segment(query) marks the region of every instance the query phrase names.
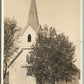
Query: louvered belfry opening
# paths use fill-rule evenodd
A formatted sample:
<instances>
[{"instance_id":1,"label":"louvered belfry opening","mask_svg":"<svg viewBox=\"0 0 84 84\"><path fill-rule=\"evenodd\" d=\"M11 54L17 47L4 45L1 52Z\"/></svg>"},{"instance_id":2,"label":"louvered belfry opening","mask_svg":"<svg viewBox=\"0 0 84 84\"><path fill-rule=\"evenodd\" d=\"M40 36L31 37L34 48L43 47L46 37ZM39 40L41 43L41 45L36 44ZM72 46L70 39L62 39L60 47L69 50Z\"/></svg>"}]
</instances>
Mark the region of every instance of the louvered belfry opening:
<instances>
[{"instance_id":1,"label":"louvered belfry opening","mask_svg":"<svg viewBox=\"0 0 84 84\"><path fill-rule=\"evenodd\" d=\"M29 34L28 37L28 42L31 42L31 34Z\"/></svg>"}]
</instances>

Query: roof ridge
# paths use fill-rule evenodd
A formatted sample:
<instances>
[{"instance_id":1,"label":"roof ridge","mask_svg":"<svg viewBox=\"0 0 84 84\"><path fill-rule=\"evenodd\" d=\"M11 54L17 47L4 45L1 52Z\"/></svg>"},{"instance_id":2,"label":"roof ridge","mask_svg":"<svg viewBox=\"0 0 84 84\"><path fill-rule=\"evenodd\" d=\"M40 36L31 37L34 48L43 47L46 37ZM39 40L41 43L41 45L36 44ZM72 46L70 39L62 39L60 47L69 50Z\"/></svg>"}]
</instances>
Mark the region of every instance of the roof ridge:
<instances>
[{"instance_id":1,"label":"roof ridge","mask_svg":"<svg viewBox=\"0 0 84 84\"><path fill-rule=\"evenodd\" d=\"M24 50L28 50L33 48L22 48L20 51L10 63L8 66L8 69L10 67L19 56L23 51Z\"/></svg>"}]
</instances>

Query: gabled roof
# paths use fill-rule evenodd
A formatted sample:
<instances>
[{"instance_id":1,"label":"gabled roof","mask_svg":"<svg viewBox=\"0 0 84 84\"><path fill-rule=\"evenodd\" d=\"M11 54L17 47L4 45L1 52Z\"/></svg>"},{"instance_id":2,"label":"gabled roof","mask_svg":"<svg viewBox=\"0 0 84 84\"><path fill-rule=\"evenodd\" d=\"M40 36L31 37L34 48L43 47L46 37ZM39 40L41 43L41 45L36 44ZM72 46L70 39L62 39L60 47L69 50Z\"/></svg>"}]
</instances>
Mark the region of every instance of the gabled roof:
<instances>
[{"instance_id":1,"label":"gabled roof","mask_svg":"<svg viewBox=\"0 0 84 84\"><path fill-rule=\"evenodd\" d=\"M23 51L24 50L31 50L33 48L24 48L20 50L20 51L10 63L8 67L9 69L10 67L20 55ZM77 66L73 64L74 69L76 69L78 74L80 80L80 70L76 67Z\"/></svg>"},{"instance_id":2,"label":"gabled roof","mask_svg":"<svg viewBox=\"0 0 84 84\"><path fill-rule=\"evenodd\" d=\"M24 50L31 50L33 48L24 48L20 50L20 51L10 63L8 66L8 68L11 66L20 55L23 51Z\"/></svg>"}]
</instances>

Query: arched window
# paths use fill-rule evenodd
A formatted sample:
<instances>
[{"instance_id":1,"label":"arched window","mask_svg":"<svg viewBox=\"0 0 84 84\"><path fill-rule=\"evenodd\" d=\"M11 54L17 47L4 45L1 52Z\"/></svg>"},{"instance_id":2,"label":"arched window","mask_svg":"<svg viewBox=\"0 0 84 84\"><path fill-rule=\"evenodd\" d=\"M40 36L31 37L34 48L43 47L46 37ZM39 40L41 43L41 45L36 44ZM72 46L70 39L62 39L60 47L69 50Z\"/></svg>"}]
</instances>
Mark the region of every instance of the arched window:
<instances>
[{"instance_id":1,"label":"arched window","mask_svg":"<svg viewBox=\"0 0 84 84\"><path fill-rule=\"evenodd\" d=\"M31 42L31 35L29 33L28 38L28 42Z\"/></svg>"}]
</instances>

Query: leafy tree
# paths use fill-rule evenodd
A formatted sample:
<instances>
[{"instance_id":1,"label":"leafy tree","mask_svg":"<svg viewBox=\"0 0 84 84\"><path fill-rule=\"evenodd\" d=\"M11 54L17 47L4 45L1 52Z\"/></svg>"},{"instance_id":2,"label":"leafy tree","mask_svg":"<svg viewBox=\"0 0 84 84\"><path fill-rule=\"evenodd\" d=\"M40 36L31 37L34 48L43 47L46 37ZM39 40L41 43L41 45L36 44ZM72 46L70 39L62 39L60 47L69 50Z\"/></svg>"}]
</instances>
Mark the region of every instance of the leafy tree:
<instances>
[{"instance_id":1,"label":"leafy tree","mask_svg":"<svg viewBox=\"0 0 84 84\"><path fill-rule=\"evenodd\" d=\"M17 47L15 45L15 41L16 37L15 39L15 34L18 30L17 23L14 18L10 19L11 18L5 18L4 21L4 80L7 72L8 63L11 58L11 57L13 54L17 49Z\"/></svg>"},{"instance_id":2,"label":"leafy tree","mask_svg":"<svg viewBox=\"0 0 84 84\"><path fill-rule=\"evenodd\" d=\"M46 80L52 82L50 83L55 84L55 81L64 81L62 80L70 81L72 80L74 75L76 74L77 70L78 69L74 66L75 58L75 47L72 42L69 41L68 37L66 37L63 33L59 34L57 33L55 29L51 27L52 28L48 28L47 25L44 29L41 27L39 32L38 37L36 41L36 44L33 44L32 49L30 53L30 58L27 59L28 65L29 63L28 70L28 75L32 75L36 76L38 82L39 80L40 84L44 84L42 83L46 81Z\"/></svg>"}]
</instances>

